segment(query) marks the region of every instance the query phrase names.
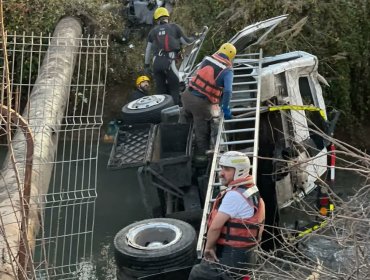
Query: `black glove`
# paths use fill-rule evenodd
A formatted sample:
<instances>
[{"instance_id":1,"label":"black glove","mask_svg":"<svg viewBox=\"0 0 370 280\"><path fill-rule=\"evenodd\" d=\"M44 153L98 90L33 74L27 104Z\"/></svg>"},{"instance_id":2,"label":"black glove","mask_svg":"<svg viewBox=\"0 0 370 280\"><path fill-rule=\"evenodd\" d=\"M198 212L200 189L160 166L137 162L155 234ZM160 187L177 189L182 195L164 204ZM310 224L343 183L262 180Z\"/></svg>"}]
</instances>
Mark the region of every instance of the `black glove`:
<instances>
[{"instance_id":1,"label":"black glove","mask_svg":"<svg viewBox=\"0 0 370 280\"><path fill-rule=\"evenodd\" d=\"M144 66L144 70L145 74L151 76L152 75L152 71L150 67L150 64L145 64Z\"/></svg>"}]
</instances>

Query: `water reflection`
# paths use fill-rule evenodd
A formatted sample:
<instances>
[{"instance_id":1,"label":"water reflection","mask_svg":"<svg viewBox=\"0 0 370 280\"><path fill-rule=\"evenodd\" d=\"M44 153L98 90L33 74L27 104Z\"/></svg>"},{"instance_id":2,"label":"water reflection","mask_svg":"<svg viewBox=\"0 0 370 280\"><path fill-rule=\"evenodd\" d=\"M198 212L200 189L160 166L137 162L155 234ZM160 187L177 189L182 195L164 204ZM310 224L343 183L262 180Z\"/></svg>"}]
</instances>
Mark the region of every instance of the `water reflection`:
<instances>
[{"instance_id":1,"label":"water reflection","mask_svg":"<svg viewBox=\"0 0 370 280\"><path fill-rule=\"evenodd\" d=\"M97 186L98 197L96 203L95 233L94 238L94 260L96 267L96 275L97 279L115 279L115 265L113 255L113 240L116 233L124 227L134 222L147 218L145 209L140 197L139 185L137 185L136 168L131 168L119 170L107 170L107 164L111 150L112 144L101 143L99 151L98 168L98 188Z\"/></svg>"}]
</instances>

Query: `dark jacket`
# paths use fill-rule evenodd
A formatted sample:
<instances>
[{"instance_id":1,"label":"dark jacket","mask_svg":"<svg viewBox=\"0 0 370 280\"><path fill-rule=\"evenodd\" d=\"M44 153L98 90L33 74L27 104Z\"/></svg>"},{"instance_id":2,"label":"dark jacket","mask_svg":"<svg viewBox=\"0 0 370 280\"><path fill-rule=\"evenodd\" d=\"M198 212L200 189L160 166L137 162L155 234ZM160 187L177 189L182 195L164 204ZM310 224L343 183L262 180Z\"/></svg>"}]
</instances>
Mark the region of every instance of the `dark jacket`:
<instances>
[{"instance_id":1,"label":"dark jacket","mask_svg":"<svg viewBox=\"0 0 370 280\"><path fill-rule=\"evenodd\" d=\"M181 49L181 45L186 45L191 44L194 40L194 38L190 38L185 35L180 26L174 23L164 23L155 26L150 32L148 36L146 49L145 56L145 64L149 64L151 55L156 56L159 54L164 55L171 53L176 54Z\"/></svg>"},{"instance_id":2,"label":"dark jacket","mask_svg":"<svg viewBox=\"0 0 370 280\"><path fill-rule=\"evenodd\" d=\"M128 102L127 103L131 102L140 98L147 96L147 94L142 91L138 88L134 90L130 95L128 99Z\"/></svg>"}]
</instances>

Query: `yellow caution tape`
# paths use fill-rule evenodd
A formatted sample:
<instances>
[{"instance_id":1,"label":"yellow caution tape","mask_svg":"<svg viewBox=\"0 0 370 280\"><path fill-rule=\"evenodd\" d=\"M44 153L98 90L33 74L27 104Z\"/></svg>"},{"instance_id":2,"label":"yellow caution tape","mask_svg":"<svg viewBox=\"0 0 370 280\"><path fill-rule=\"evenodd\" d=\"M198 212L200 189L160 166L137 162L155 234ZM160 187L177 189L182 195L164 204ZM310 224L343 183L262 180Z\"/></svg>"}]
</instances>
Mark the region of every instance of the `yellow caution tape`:
<instances>
[{"instance_id":1,"label":"yellow caution tape","mask_svg":"<svg viewBox=\"0 0 370 280\"><path fill-rule=\"evenodd\" d=\"M318 229L323 227L327 225L328 222L326 220L324 221L320 222L322 223L317 224L312 227L305 230L299 233L297 237L299 238L312 232L318 230Z\"/></svg>"},{"instance_id":2,"label":"yellow caution tape","mask_svg":"<svg viewBox=\"0 0 370 280\"><path fill-rule=\"evenodd\" d=\"M272 106L268 107L269 112L270 111L289 110L297 110L314 111L318 111L323 119L326 120L327 120L326 114L324 110L318 107L317 107L310 105L309 106L305 105L280 105L278 106Z\"/></svg>"},{"instance_id":3,"label":"yellow caution tape","mask_svg":"<svg viewBox=\"0 0 370 280\"><path fill-rule=\"evenodd\" d=\"M316 224L313 226L302 231L298 234L296 238L293 238L293 240L297 238L300 238L312 232L324 227L329 223L327 222L329 221L325 220L320 223ZM334 204L330 203L329 205L329 209L331 212L334 211Z\"/></svg>"}]
</instances>

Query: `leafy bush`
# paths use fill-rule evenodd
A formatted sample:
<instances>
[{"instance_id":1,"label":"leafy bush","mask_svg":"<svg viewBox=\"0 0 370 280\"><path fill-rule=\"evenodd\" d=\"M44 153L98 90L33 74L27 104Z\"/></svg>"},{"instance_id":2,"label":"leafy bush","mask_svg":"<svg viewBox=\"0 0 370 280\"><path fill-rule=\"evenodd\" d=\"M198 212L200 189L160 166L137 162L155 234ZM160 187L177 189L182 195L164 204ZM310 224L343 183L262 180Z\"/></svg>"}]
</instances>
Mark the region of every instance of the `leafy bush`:
<instances>
[{"instance_id":1,"label":"leafy bush","mask_svg":"<svg viewBox=\"0 0 370 280\"><path fill-rule=\"evenodd\" d=\"M121 7L120 0L111 0L109 5L105 4L103 0L35 0L31 1L27 0L8 0L4 2L4 9L5 25L9 33L10 32L24 32L29 33L33 32L36 34L41 33L45 34L52 33L58 19L65 15L72 15L80 17L86 20L86 26L96 25L97 29L93 30L98 34L107 34L109 30L116 28L122 23L116 20L116 18L112 12L107 12L107 7L110 6L112 11L114 7Z\"/></svg>"},{"instance_id":2,"label":"leafy bush","mask_svg":"<svg viewBox=\"0 0 370 280\"><path fill-rule=\"evenodd\" d=\"M358 129L350 131L348 127L353 127L353 123L362 124L369 118L370 94L368 82L370 78L369 64L370 58L369 50L370 40L369 0L341 0L331 1L299 0L295 1L281 0L272 1L266 0L187 0L176 2L175 8L171 16L171 20L181 25L187 34L198 31L205 25L211 27L208 36L201 52L201 56L214 52L222 42L229 39L236 31L249 24L283 14L289 14L288 19L279 26L264 47L266 55L296 50L302 50L318 55L320 62L320 72L329 82L331 86L326 92L328 102L343 111L340 127L345 128L345 133L360 133ZM5 22L8 31L44 33L52 32L57 20L64 15L76 15L81 17L88 23L85 30L100 35L110 35L112 39L110 51L110 64L109 83L119 83L129 78L132 79L142 71L145 47L145 36L135 34L129 44L125 45L119 42L125 23L122 11L122 1L116 0L109 1L95 0L9 0L4 2Z\"/></svg>"}]
</instances>

